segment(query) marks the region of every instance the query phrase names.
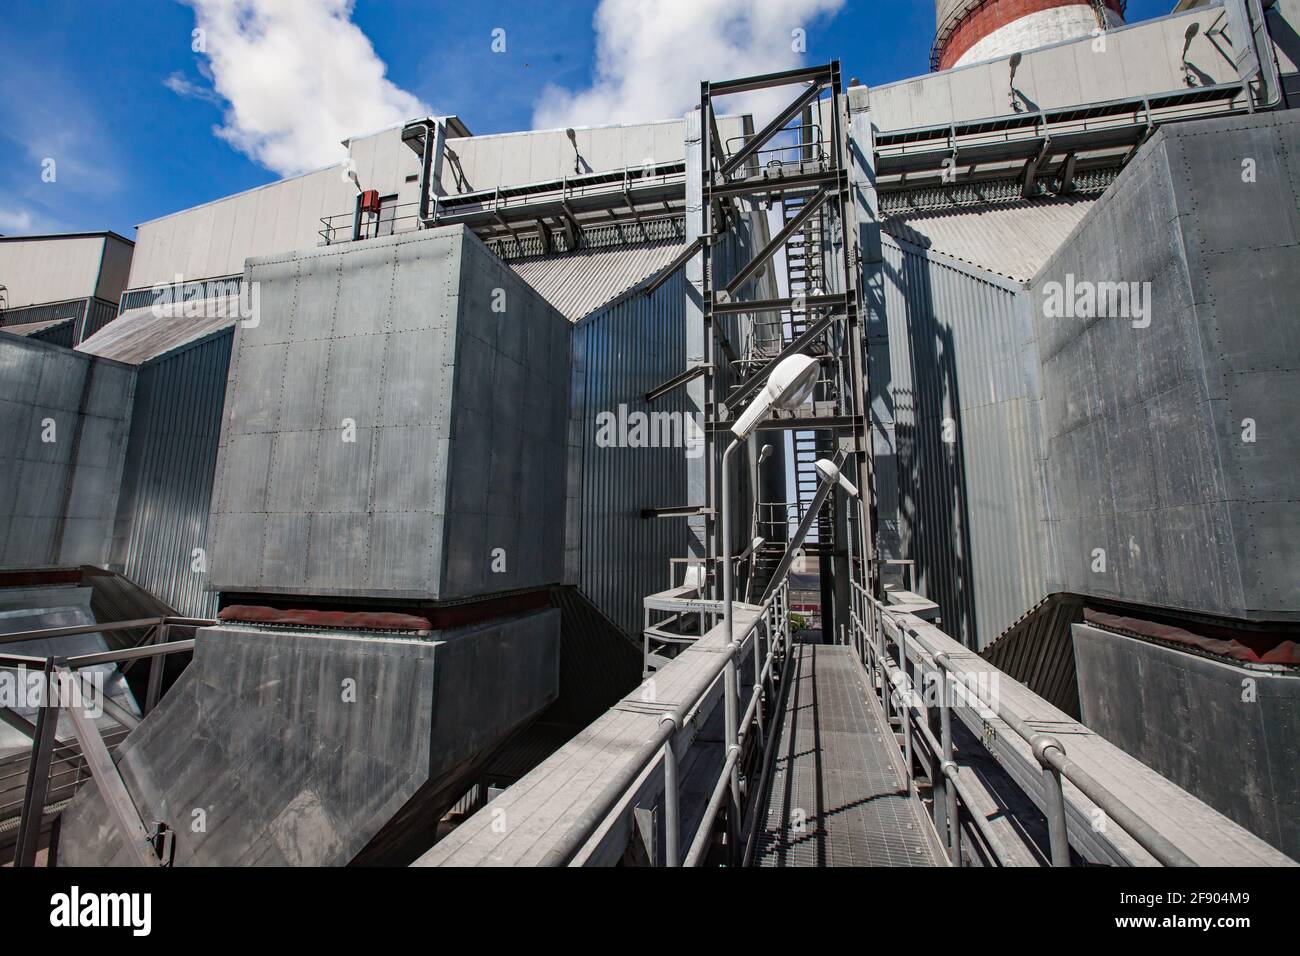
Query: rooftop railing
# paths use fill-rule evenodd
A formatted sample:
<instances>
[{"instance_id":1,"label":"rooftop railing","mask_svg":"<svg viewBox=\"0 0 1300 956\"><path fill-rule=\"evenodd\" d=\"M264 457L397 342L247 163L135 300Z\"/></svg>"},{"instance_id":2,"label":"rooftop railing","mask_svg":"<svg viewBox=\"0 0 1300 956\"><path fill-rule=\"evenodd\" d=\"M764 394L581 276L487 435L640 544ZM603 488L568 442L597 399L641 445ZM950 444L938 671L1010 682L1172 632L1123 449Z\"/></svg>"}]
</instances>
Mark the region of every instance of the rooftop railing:
<instances>
[{"instance_id":1,"label":"rooftop railing","mask_svg":"<svg viewBox=\"0 0 1300 956\"><path fill-rule=\"evenodd\" d=\"M664 812L665 852L659 863L668 867L702 865L707 854L716 822L724 804L731 804L728 819L734 828L728 845L734 854L741 843L736 827L742 802L737 774L743 754L761 755L765 770L770 761L776 726L768 710L777 693L776 667L789 658L789 617L788 584L783 582L752 616L738 615L733 639L709 655L708 667L693 677L688 687L676 692L678 703L662 713L655 733L640 746L636 754L605 786L584 812L580 821L550 848L541 865L569 865L637 787L638 781L650 770L661 766L664 780ZM678 732L702 718L720 683L724 706L724 760L700 821L692 833L682 833ZM684 613L706 613L716 622L723 614L722 602L675 591L651 597ZM741 681L739 664L749 650L754 663L752 689L743 711L740 707ZM726 680L728 672L735 673L735 680Z\"/></svg>"},{"instance_id":2,"label":"rooftop railing","mask_svg":"<svg viewBox=\"0 0 1300 956\"><path fill-rule=\"evenodd\" d=\"M151 661L143 710L145 716L156 706L161 692L163 660L170 655L194 650L194 639L171 640L171 628L191 629L211 625L214 621L175 617L155 617L125 621L41 629L0 635L0 646L35 640L56 640L77 635L145 631L136 646L68 656L4 653L0 647L0 668L15 668L20 673L41 673L41 690L34 724L7 706L0 707L0 718L32 739L19 814L14 866L34 866L52 792L69 799L89 771L135 865L157 866L169 863L170 837L166 826L146 827L109 752L140 720L102 693L88 705L79 695L56 694L53 688L77 685L76 674L80 669L108 664L124 664L124 673L140 660ZM102 704L105 713L126 729L104 738L89 709ZM73 739L58 739L59 716L67 714L74 730ZM4 779L17 778L13 772Z\"/></svg>"},{"instance_id":3,"label":"rooftop railing","mask_svg":"<svg viewBox=\"0 0 1300 956\"><path fill-rule=\"evenodd\" d=\"M1029 747L1042 772L1043 811L1047 821L1052 866L1071 866L1067 808L1062 780L1073 785L1158 862L1166 866L1194 866L1192 859L1153 827L1133 806L1111 791L1069 757L1065 746L1057 736L1036 729L944 652L935 653L903 613L876 599L855 582L852 587L852 643L869 674L888 718L900 719L909 791L915 789L915 756L923 748L935 766L935 826L946 841L950 858L955 864L962 859L961 813L972 822L998 864L1006 865L1014 856L983 814L972 810L980 803L963 768L956 764L951 717L959 706L973 708L989 717L997 717ZM921 685L938 693L918 694L913 673L918 673ZM933 729L930 708L938 708L938 735Z\"/></svg>"}]
</instances>

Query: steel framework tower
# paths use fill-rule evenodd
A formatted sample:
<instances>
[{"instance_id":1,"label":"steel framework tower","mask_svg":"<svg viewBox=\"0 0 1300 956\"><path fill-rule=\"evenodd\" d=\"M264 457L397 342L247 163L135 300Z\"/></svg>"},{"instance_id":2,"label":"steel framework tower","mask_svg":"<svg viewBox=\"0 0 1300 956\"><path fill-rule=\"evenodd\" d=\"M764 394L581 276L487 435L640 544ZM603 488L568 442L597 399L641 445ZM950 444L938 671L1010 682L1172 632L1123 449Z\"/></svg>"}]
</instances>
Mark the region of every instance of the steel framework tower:
<instances>
[{"instance_id":1,"label":"steel framework tower","mask_svg":"<svg viewBox=\"0 0 1300 956\"><path fill-rule=\"evenodd\" d=\"M721 82L703 82L700 109L700 176L687 187L697 189L699 220L698 247L702 253L698 318L703 324L702 410L705 421L708 506L704 511L709 567L716 567L719 437L762 386L778 361L799 352L816 358L822 368L811 406L766 421L764 428L794 435L797 502L758 504L771 524L798 521L810 505L817 480L810 473L813 457L842 454L853 483L870 490L859 249L851 189L848 113L838 61L821 66ZM817 517L816 546L822 579L823 626L829 639L848 626L848 590L851 575L866 585L871 577L871 508L854 508L838 491ZM724 143L718 133L716 102L726 97L787 86L798 90L791 101L763 128L739 143ZM779 208L781 228L747 259L722 252L728 235L745 216ZM786 287L777 298L755 298L752 282L780 259L784 262Z\"/></svg>"}]
</instances>

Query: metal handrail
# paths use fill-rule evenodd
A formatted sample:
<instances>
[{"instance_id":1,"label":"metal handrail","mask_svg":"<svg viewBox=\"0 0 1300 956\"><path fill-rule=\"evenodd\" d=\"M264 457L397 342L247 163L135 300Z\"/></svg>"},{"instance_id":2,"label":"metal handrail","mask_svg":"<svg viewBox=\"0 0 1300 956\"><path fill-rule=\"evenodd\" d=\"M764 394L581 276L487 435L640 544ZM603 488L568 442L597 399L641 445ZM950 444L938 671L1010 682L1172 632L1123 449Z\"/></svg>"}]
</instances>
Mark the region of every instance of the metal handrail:
<instances>
[{"instance_id":1,"label":"metal handrail","mask_svg":"<svg viewBox=\"0 0 1300 956\"><path fill-rule=\"evenodd\" d=\"M910 754L906 765L910 788L912 777L910 755L913 718L920 733L939 758L945 779L953 781L953 792L970 809L948 729L953 707L948 698L948 681L962 688L960 693L998 717L1029 746L1043 771L1044 793L1053 866L1070 866L1067 821L1062 779L1068 780L1156 860L1166 866L1196 866L1195 862L1142 818L1134 810L1072 760L1056 737L1035 730L997 699L987 700L944 653L934 654L922 644L916 630L897 620L888 606L868 593L858 582L850 582L856 602L867 614L851 609L850 618L862 663L881 675L880 690L887 716L894 699L907 711L899 715L904 725L904 745ZM905 664L910 648L924 673L923 654L938 668L943 684L939 705L944 739L936 741L914 700L914 683L903 668L893 663L886 653L886 618L897 633L895 640ZM950 846L955 862L960 850L960 834L956 819L956 801L950 797L948 819L951 825ZM986 840L992 835L977 813L969 814ZM995 837L988 842L1001 863L1007 859Z\"/></svg>"},{"instance_id":2,"label":"metal handrail","mask_svg":"<svg viewBox=\"0 0 1300 956\"><path fill-rule=\"evenodd\" d=\"M34 866L39 832L53 779L88 767L128 850L136 864L154 866L163 864L154 841L164 827L152 833L146 828L110 755L109 746L91 718L75 703L53 699L49 691L51 679L67 677L80 668L106 663L131 662L146 658L152 660L143 712L149 713L158 701L162 675L160 657L194 650L195 640L167 641L169 627L210 627L216 620L163 616L133 620L41 629L2 635L0 644L147 628L143 642L137 646L65 657L0 654L0 666L40 668L46 680L46 695L38 710L35 725L28 725L32 739L14 857L15 866ZM75 738L60 740L57 736L58 717L65 712L72 720ZM52 762L70 760L82 761L76 768L52 771ZM72 757L57 755L75 745L79 753ZM57 790L69 784L57 784Z\"/></svg>"},{"instance_id":3,"label":"metal handrail","mask_svg":"<svg viewBox=\"0 0 1300 956\"><path fill-rule=\"evenodd\" d=\"M770 680L775 659L787 649L789 637L788 582L783 582L760 608L761 613L732 642L712 656L711 664L674 709L664 712L654 734L642 744L631 761L606 786L580 818L544 857L541 865L569 865L624 800L643 774L659 760L664 761L666 846L665 863L669 866L681 866L680 795L674 742L677 732L692 721L725 672L728 664L744 650L751 637L755 640L756 683L734 741L727 741L728 752L704 817L691 837L691 853L687 858L687 865L698 864L743 745L748 727L757 721L762 728L761 697L764 682ZM769 637L766 657L759 659L759 624L766 624Z\"/></svg>"},{"instance_id":4,"label":"metal handrail","mask_svg":"<svg viewBox=\"0 0 1300 956\"><path fill-rule=\"evenodd\" d=\"M419 226L418 202L393 203L381 208L394 210L394 215L387 218L373 218L367 222L360 223L361 239L380 238L378 227L381 223L392 223L392 231L381 235L401 234L417 230ZM342 242L353 241L354 230L358 225L356 212L347 212L318 217L324 228L316 232L326 246ZM416 208L416 213L396 214L397 210ZM403 223L414 222L415 226L396 227L399 222ZM341 233L348 237L344 239L336 238ZM372 235L370 227L374 227Z\"/></svg>"}]
</instances>

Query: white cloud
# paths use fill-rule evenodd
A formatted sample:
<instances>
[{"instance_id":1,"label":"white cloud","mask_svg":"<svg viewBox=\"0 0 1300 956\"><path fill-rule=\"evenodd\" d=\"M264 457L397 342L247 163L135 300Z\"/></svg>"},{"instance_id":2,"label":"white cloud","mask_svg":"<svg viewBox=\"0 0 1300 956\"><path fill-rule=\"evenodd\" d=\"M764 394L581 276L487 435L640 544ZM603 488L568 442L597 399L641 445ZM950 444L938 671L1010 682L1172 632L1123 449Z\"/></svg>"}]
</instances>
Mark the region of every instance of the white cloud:
<instances>
[{"instance_id":1,"label":"white cloud","mask_svg":"<svg viewBox=\"0 0 1300 956\"><path fill-rule=\"evenodd\" d=\"M342 160L346 152L339 142L349 136L389 126L433 111L417 97L395 85L385 77L386 67L363 32L351 20L353 0L184 0L195 10L197 26L203 30L210 76L215 93L229 105L217 134L246 155L277 173L288 176ZM182 95L201 95L201 89L175 73L167 85Z\"/></svg>"},{"instance_id":2,"label":"white cloud","mask_svg":"<svg viewBox=\"0 0 1300 956\"><path fill-rule=\"evenodd\" d=\"M729 0L602 0L593 20L597 35L597 59L594 82L589 89L575 92L553 86L544 90L535 108L534 125L539 128L648 121L680 116L699 102L700 82L796 68L806 59L796 48L796 29L811 33L816 21L839 10L844 0L750 0L744 4ZM787 100L794 94L782 90L776 95L760 95L725 103L727 113L751 109L761 116L781 100Z\"/></svg>"},{"instance_id":3,"label":"white cloud","mask_svg":"<svg viewBox=\"0 0 1300 956\"><path fill-rule=\"evenodd\" d=\"M184 76L179 70L171 74L163 81L163 85L174 93L184 98L192 98L221 105L225 102L211 89L194 83Z\"/></svg>"},{"instance_id":4,"label":"white cloud","mask_svg":"<svg viewBox=\"0 0 1300 956\"><path fill-rule=\"evenodd\" d=\"M25 233L31 230L33 223L33 219L30 213L25 210L15 210L0 208L0 234Z\"/></svg>"}]
</instances>

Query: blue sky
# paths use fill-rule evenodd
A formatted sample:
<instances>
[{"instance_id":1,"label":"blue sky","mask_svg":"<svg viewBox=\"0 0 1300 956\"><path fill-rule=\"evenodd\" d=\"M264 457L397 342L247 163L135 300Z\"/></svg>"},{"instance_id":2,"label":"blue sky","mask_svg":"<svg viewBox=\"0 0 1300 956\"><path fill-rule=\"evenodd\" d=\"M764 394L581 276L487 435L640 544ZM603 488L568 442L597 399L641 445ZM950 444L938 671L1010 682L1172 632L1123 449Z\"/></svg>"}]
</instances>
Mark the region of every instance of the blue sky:
<instances>
[{"instance_id":1,"label":"blue sky","mask_svg":"<svg viewBox=\"0 0 1300 956\"><path fill-rule=\"evenodd\" d=\"M407 112L413 102L460 116L476 134L530 128L536 119L565 116L564 109L645 110L672 99L654 88L656 81L688 77L696 61L716 62L705 48L731 38L711 35L711 5L745 6L732 0L695 0L678 24L665 10L631 25L627 10L645 11L652 0L606 0L605 18L594 25L598 0L521 0L467 3L438 0L355 0L347 28L347 0L273 0L301 11L303 24L289 23L277 46L263 45L258 74L191 50L197 6L243 30L248 8L269 0L7 0L0 26L0 234L112 229L132 239L136 223L280 178L306 138L325 127L363 133ZM876 85L925 72L934 25L934 0L760 0L783 14L795 8L807 37L805 63L840 57L845 75ZM608 91L609 69L596 62L600 36L631 61L647 51L664 72L645 89ZM755 30L756 38L737 40L719 58L757 72L772 68L757 34L764 21L758 17L729 31ZM1130 0L1130 22L1168 13L1175 0ZM342 95L323 108L315 86L335 82L358 92L354 109ZM320 3L340 6L344 25L318 35ZM494 29L505 30L505 52L492 51ZM236 90L237 116L231 122L232 103L219 90ZM47 158L55 160L53 183L41 175ZM595 84L591 99L572 99ZM319 148L333 149L338 135Z\"/></svg>"}]
</instances>

